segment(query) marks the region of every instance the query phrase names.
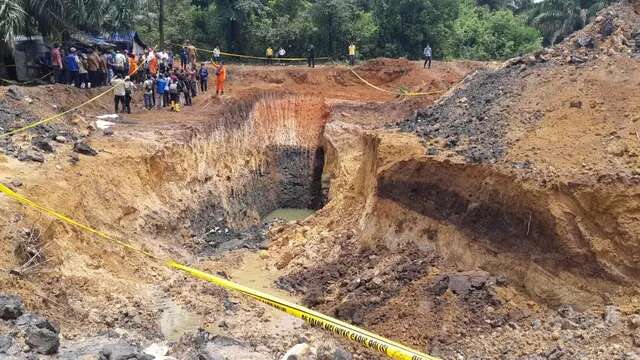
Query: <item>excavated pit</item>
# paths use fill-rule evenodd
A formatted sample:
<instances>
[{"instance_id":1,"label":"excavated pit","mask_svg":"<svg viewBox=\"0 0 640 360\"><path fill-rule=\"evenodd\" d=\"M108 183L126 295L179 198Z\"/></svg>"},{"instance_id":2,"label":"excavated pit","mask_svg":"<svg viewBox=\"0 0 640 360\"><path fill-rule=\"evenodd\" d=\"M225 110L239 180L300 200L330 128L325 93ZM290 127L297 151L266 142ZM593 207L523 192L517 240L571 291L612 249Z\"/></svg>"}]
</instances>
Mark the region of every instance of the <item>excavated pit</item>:
<instances>
[{"instance_id":1,"label":"excavated pit","mask_svg":"<svg viewBox=\"0 0 640 360\"><path fill-rule=\"evenodd\" d=\"M187 146L179 153L198 162L196 179L201 182L198 191L208 194L188 214L191 230L196 234L204 234L209 248L225 250L234 248L264 246L263 218L277 209L320 209L326 202L326 192L322 187L322 176L324 165L324 151L322 145L324 126L328 117L328 111L322 98L301 97L274 93L259 93L254 97L232 104L224 114L190 139Z\"/></svg>"}]
</instances>

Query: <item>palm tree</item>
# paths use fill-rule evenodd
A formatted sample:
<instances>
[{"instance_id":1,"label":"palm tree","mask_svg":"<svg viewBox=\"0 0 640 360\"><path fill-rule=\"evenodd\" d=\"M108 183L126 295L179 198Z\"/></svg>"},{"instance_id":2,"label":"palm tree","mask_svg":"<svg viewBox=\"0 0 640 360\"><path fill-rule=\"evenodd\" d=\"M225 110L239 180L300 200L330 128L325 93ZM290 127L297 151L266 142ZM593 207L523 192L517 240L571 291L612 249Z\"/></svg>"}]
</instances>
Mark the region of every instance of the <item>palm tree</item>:
<instances>
[{"instance_id":1,"label":"palm tree","mask_svg":"<svg viewBox=\"0 0 640 360\"><path fill-rule=\"evenodd\" d=\"M529 20L530 24L536 27L543 33L546 44L551 45L555 44L569 34L580 29L585 26L588 22L597 12L613 1L609 0L545 0L533 6L529 14Z\"/></svg>"},{"instance_id":2,"label":"palm tree","mask_svg":"<svg viewBox=\"0 0 640 360\"><path fill-rule=\"evenodd\" d=\"M11 46L16 34L34 34L38 33L44 36L60 36L65 32L75 32L79 30L92 31L107 31L128 30L133 27L133 20L141 0L0 0L0 34L6 34L0 40Z\"/></svg>"}]
</instances>

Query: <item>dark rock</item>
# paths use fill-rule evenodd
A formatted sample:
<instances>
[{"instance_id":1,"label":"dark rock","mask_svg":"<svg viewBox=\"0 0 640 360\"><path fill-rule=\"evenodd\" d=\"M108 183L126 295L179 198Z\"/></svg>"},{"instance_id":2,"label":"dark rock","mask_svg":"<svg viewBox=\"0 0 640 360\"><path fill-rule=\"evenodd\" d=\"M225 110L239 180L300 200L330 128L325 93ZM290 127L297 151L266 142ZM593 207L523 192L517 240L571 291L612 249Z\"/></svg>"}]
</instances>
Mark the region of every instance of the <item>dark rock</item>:
<instances>
[{"instance_id":1,"label":"dark rock","mask_svg":"<svg viewBox=\"0 0 640 360\"><path fill-rule=\"evenodd\" d=\"M106 136L112 136L114 134L114 130L111 128L107 128L103 130L103 135Z\"/></svg>"},{"instance_id":2,"label":"dark rock","mask_svg":"<svg viewBox=\"0 0 640 360\"><path fill-rule=\"evenodd\" d=\"M43 137L37 136L39 137L33 137L31 141L32 145L41 150L47 153L53 153L54 151L53 147L52 146L49 142L48 140Z\"/></svg>"},{"instance_id":3,"label":"dark rock","mask_svg":"<svg viewBox=\"0 0 640 360\"><path fill-rule=\"evenodd\" d=\"M20 87L14 85L10 85L6 93L8 95L7 96L15 100L21 100L25 96L23 92L20 88Z\"/></svg>"},{"instance_id":4,"label":"dark rock","mask_svg":"<svg viewBox=\"0 0 640 360\"><path fill-rule=\"evenodd\" d=\"M453 275L451 275L449 281L449 288L456 294L461 295L465 295L473 291L478 290L484 289L491 280L489 274L481 271L474 271Z\"/></svg>"},{"instance_id":5,"label":"dark rock","mask_svg":"<svg viewBox=\"0 0 640 360\"><path fill-rule=\"evenodd\" d=\"M120 343L122 344L111 344L106 346L99 352L98 357L99 360L152 360L155 358L153 356L142 353L140 349L128 344Z\"/></svg>"},{"instance_id":6,"label":"dark rock","mask_svg":"<svg viewBox=\"0 0 640 360\"><path fill-rule=\"evenodd\" d=\"M37 314L33 313L26 313L19 317L16 321L16 325L23 327L29 327L46 329L51 331L57 334L60 332L59 326L55 323L53 323L41 316Z\"/></svg>"},{"instance_id":7,"label":"dark rock","mask_svg":"<svg viewBox=\"0 0 640 360\"><path fill-rule=\"evenodd\" d=\"M446 292L449 287L449 276L445 274L446 275L441 275L437 278L435 283L432 289L433 293L437 296L441 296L442 295Z\"/></svg>"},{"instance_id":8,"label":"dark rock","mask_svg":"<svg viewBox=\"0 0 640 360\"><path fill-rule=\"evenodd\" d=\"M563 304L557 309L558 314L564 318L573 319L576 315L576 314L572 306L567 304Z\"/></svg>"},{"instance_id":9,"label":"dark rock","mask_svg":"<svg viewBox=\"0 0 640 360\"><path fill-rule=\"evenodd\" d=\"M577 64L582 64L586 62L588 60L585 58L574 55L571 55L569 59L569 63L579 65Z\"/></svg>"},{"instance_id":10,"label":"dark rock","mask_svg":"<svg viewBox=\"0 0 640 360\"><path fill-rule=\"evenodd\" d=\"M592 37L588 35L582 35L584 36L580 36L576 39L576 43L579 47L590 48L594 48L595 45L593 37Z\"/></svg>"},{"instance_id":11,"label":"dark rock","mask_svg":"<svg viewBox=\"0 0 640 360\"><path fill-rule=\"evenodd\" d=\"M24 311L22 300L20 297L13 295L0 295L0 319L7 320L11 320L16 319L22 315Z\"/></svg>"},{"instance_id":12,"label":"dark rock","mask_svg":"<svg viewBox=\"0 0 640 360\"><path fill-rule=\"evenodd\" d=\"M6 353L9 349L13 343L13 339L9 336L0 335L0 354Z\"/></svg>"},{"instance_id":13,"label":"dark rock","mask_svg":"<svg viewBox=\"0 0 640 360\"><path fill-rule=\"evenodd\" d=\"M322 345L317 351L316 360L352 360L353 356L347 351L340 347L334 347L326 345Z\"/></svg>"},{"instance_id":14,"label":"dark rock","mask_svg":"<svg viewBox=\"0 0 640 360\"><path fill-rule=\"evenodd\" d=\"M17 159L20 161L31 161L43 163L45 159L44 160L44 156L40 153L32 151L20 151L18 154Z\"/></svg>"},{"instance_id":15,"label":"dark rock","mask_svg":"<svg viewBox=\"0 0 640 360\"><path fill-rule=\"evenodd\" d=\"M461 295L465 295L469 293L472 285L469 277L458 275L453 275L449 280L449 288L456 294Z\"/></svg>"},{"instance_id":16,"label":"dark rock","mask_svg":"<svg viewBox=\"0 0 640 360\"><path fill-rule=\"evenodd\" d=\"M12 186L18 188L16 187L21 187L23 184L20 180L14 179L12 180L11 180L9 184Z\"/></svg>"},{"instance_id":17,"label":"dark rock","mask_svg":"<svg viewBox=\"0 0 640 360\"><path fill-rule=\"evenodd\" d=\"M74 146L73 150L78 153L89 156L95 156L98 154L96 150L94 150L91 146L84 142L79 142L74 145Z\"/></svg>"},{"instance_id":18,"label":"dark rock","mask_svg":"<svg viewBox=\"0 0 640 360\"><path fill-rule=\"evenodd\" d=\"M606 36L610 36L615 30L615 26L612 18L606 18L602 23L600 29L600 34L606 37Z\"/></svg>"},{"instance_id":19,"label":"dark rock","mask_svg":"<svg viewBox=\"0 0 640 360\"><path fill-rule=\"evenodd\" d=\"M570 108L576 108L581 109L583 104L582 101L576 100L578 101L571 101L570 104Z\"/></svg>"},{"instance_id":20,"label":"dark rock","mask_svg":"<svg viewBox=\"0 0 640 360\"><path fill-rule=\"evenodd\" d=\"M33 327L26 330L26 343L31 349L37 353L42 354L48 355L57 353L60 345L60 342L58 334L48 329L44 328L39 328Z\"/></svg>"}]
</instances>

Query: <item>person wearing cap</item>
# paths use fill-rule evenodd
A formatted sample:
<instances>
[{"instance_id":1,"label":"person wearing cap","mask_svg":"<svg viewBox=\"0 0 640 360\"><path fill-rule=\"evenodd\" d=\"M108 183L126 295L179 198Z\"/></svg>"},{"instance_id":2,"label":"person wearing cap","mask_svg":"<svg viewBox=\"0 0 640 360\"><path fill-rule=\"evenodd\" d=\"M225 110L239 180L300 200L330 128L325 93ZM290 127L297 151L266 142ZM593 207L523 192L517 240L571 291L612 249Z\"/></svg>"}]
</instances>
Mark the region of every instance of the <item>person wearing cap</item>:
<instances>
[{"instance_id":1,"label":"person wearing cap","mask_svg":"<svg viewBox=\"0 0 640 360\"><path fill-rule=\"evenodd\" d=\"M131 114L131 101L133 96L133 92L136 87L134 83L133 83L128 75L124 79L124 89L125 87L124 103L125 109L128 114Z\"/></svg>"},{"instance_id":2,"label":"person wearing cap","mask_svg":"<svg viewBox=\"0 0 640 360\"><path fill-rule=\"evenodd\" d=\"M113 87L115 109L115 113L118 113L119 105L122 104L122 112L126 111L125 110L125 97L126 93L125 84L125 80L121 79L119 74L115 74L112 79L110 83Z\"/></svg>"},{"instance_id":3,"label":"person wearing cap","mask_svg":"<svg viewBox=\"0 0 640 360\"><path fill-rule=\"evenodd\" d=\"M67 74L67 84L71 84L79 86L78 81L78 74L79 68L78 59L76 55L76 49L73 47L71 47L68 54L65 56L64 63L66 68Z\"/></svg>"}]
</instances>

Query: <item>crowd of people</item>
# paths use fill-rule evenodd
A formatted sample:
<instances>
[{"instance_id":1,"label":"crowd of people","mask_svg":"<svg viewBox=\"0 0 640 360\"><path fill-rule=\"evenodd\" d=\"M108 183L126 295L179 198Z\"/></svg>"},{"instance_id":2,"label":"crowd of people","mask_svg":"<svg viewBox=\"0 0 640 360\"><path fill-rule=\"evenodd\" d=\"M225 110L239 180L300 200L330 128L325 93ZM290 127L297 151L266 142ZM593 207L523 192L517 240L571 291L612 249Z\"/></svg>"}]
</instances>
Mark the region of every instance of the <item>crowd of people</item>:
<instances>
[{"instance_id":1,"label":"crowd of people","mask_svg":"<svg viewBox=\"0 0 640 360\"><path fill-rule=\"evenodd\" d=\"M150 110L154 108L168 108L173 111L180 111L181 106L191 106L193 98L200 92L208 92L209 69L202 62L198 68L196 49L187 41L180 54L180 64L175 64L172 51L156 51L151 47L139 56L126 50L101 51L97 48L91 48L81 51L73 47L64 50L56 43L51 50L51 60L55 81L83 88L89 88L109 85L113 87L115 111L131 113L131 104L134 92L139 88L143 90L144 108ZM223 95L226 76L226 69L220 57L220 50L217 46L217 57L214 51L213 61L216 80L216 95Z\"/></svg>"},{"instance_id":2,"label":"crowd of people","mask_svg":"<svg viewBox=\"0 0 640 360\"><path fill-rule=\"evenodd\" d=\"M198 49L187 40L179 53L179 65L174 63L174 55L171 50L166 51L149 48L139 56L132 52L117 49L105 51L95 48L79 50L73 47L62 49L59 44L54 44L51 53L51 62L56 82L69 84L81 88L89 88L109 85L113 86L115 112L130 112L134 91L141 87L143 92L144 108L148 110L155 108L168 108L172 111L180 111L182 106L191 106L193 98L200 93L208 92L209 70L203 61L198 67ZM216 79L216 96L224 94L224 84L227 73L221 55L220 46L216 46L212 52L211 62ZM277 52L270 45L265 52L267 64L272 64L274 57L281 59L286 57L287 51L281 46ZM306 50L308 67L315 67L316 61L315 47L311 43ZM349 65L355 65L357 48L354 43L349 43L347 50ZM428 44L423 52L425 59L424 67L431 67L432 49Z\"/></svg>"}]
</instances>

